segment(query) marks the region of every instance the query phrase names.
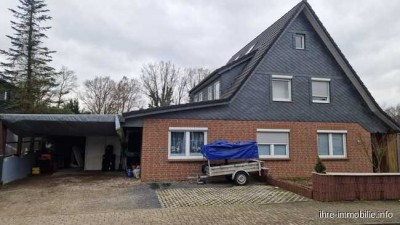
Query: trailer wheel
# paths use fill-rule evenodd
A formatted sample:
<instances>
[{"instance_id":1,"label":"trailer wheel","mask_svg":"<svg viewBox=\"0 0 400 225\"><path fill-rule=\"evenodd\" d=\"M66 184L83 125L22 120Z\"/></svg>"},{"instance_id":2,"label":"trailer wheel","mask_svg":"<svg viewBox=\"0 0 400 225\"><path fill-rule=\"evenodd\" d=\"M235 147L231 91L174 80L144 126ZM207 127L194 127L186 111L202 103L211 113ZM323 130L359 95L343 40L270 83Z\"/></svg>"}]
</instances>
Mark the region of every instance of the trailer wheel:
<instances>
[{"instance_id":1,"label":"trailer wheel","mask_svg":"<svg viewBox=\"0 0 400 225\"><path fill-rule=\"evenodd\" d=\"M247 173L243 171L240 171L235 174L234 180L237 185L242 186L246 184L247 184L248 180L249 177Z\"/></svg>"}]
</instances>

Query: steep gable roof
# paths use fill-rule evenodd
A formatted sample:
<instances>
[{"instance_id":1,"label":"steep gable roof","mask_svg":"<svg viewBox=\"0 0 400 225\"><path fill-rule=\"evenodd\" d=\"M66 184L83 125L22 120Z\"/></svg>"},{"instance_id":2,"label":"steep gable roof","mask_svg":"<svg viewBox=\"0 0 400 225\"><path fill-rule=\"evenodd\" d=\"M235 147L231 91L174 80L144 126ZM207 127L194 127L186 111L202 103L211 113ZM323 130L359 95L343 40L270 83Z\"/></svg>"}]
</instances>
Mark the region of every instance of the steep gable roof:
<instances>
[{"instance_id":1,"label":"steep gable roof","mask_svg":"<svg viewBox=\"0 0 400 225\"><path fill-rule=\"evenodd\" d=\"M171 107L163 107L156 109L150 109L128 113L125 115L135 117L149 113L154 114L168 112L172 109L174 111L194 109L200 107L210 107L229 103L237 94L243 85L272 47L282 35L287 28L302 11L304 13L332 55L354 86L368 106L371 111L394 131L400 131L400 126L381 109L372 96L341 51L306 0L303 0L295 6L273 24L264 31L235 54L231 58L226 65L218 69L205 79L206 80L215 75L215 73L236 63L241 61L245 58L249 61L243 71L234 81L227 91L221 94L221 99L212 101L185 104Z\"/></svg>"}]
</instances>

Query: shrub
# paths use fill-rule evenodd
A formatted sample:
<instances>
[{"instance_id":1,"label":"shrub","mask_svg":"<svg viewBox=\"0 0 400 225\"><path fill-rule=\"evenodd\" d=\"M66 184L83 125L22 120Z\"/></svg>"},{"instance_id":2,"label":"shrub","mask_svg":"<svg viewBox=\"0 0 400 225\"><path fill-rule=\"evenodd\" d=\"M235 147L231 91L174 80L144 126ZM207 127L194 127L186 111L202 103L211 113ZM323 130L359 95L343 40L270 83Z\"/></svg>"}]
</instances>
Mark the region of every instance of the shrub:
<instances>
[{"instance_id":1,"label":"shrub","mask_svg":"<svg viewBox=\"0 0 400 225\"><path fill-rule=\"evenodd\" d=\"M325 165L323 163L319 157L318 156L317 162L314 168L317 173L325 173L326 169Z\"/></svg>"}]
</instances>

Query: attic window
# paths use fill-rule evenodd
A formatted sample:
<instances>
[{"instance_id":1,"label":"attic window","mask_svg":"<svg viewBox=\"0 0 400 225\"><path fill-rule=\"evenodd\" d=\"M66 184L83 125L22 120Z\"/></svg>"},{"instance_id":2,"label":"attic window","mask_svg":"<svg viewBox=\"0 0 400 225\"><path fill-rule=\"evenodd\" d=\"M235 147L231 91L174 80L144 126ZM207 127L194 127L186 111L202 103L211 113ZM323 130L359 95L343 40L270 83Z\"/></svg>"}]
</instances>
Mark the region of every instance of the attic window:
<instances>
[{"instance_id":1,"label":"attic window","mask_svg":"<svg viewBox=\"0 0 400 225\"><path fill-rule=\"evenodd\" d=\"M254 43L248 50L246 53L246 55L252 51L255 45Z\"/></svg>"},{"instance_id":2,"label":"attic window","mask_svg":"<svg viewBox=\"0 0 400 225\"><path fill-rule=\"evenodd\" d=\"M298 49L305 49L305 35L303 34L295 34L295 48Z\"/></svg>"}]
</instances>

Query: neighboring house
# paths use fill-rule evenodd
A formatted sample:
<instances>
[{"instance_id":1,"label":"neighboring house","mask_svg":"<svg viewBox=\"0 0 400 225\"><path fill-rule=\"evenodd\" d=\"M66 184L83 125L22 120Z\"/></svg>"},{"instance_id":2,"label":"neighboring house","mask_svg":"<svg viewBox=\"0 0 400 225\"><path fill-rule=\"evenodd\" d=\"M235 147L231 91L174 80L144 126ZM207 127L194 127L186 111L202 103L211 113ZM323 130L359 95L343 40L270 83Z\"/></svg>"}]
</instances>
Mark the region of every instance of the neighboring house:
<instances>
[{"instance_id":1,"label":"neighboring house","mask_svg":"<svg viewBox=\"0 0 400 225\"><path fill-rule=\"evenodd\" d=\"M216 70L190 91L192 103L129 112L124 114L125 120L124 127L126 131L135 130L138 137L142 137L140 153L141 157L142 180L184 180L191 175L200 173L200 166L203 162L199 146L221 139L232 141L254 140L258 141L260 158L264 160L272 176L285 177L310 176L318 156L323 159L328 171L343 172L372 172L372 166L361 149L364 142L370 150L371 133L396 133L400 131L400 127L382 111L307 2L302 1L231 57L227 64Z\"/></svg>"}]
</instances>

